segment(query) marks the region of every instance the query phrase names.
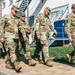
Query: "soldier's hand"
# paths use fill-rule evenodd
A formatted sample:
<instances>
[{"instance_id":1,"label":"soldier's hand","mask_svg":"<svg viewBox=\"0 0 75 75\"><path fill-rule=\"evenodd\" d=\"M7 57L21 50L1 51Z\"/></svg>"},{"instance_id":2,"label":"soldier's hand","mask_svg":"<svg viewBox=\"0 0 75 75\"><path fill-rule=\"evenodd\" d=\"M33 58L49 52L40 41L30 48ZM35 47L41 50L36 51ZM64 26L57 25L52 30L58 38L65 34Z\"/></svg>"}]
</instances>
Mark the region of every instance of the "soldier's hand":
<instances>
[{"instance_id":1,"label":"soldier's hand","mask_svg":"<svg viewBox=\"0 0 75 75\"><path fill-rule=\"evenodd\" d=\"M55 37L57 34L57 32L54 32L52 36Z\"/></svg>"},{"instance_id":2,"label":"soldier's hand","mask_svg":"<svg viewBox=\"0 0 75 75\"><path fill-rule=\"evenodd\" d=\"M40 36L37 36L38 39L40 39Z\"/></svg>"},{"instance_id":3,"label":"soldier's hand","mask_svg":"<svg viewBox=\"0 0 75 75\"><path fill-rule=\"evenodd\" d=\"M36 40L32 40L32 43L36 42L34 41Z\"/></svg>"},{"instance_id":4,"label":"soldier's hand","mask_svg":"<svg viewBox=\"0 0 75 75\"><path fill-rule=\"evenodd\" d=\"M57 32L54 32L55 35L57 35Z\"/></svg>"},{"instance_id":5,"label":"soldier's hand","mask_svg":"<svg viewBox=\"0 0 75 75\"><path fill-rule=\"evenodd\" d=\"M68 39L71 43L73 40L72 38L68 38Z\"/></svg>"},{"instance_id":6,"label":"soldier's hand","mask_svg":"<svg viewBox=\"0 0 75 75\"><path fill-rule=\"evenodd\" d=\"M0 38L0 42L4 42L5 41L4 38Z\"/></svg>"},{"instance_id":7,"label":"soldier's hand","mask_svg":"<svg viewBox=\"0 0 75 75\"><path fill-rule=\"evenodd\" d=\"M26 29L29 27L26 25L23 27Z\"/></svg>"},{"instance_id":8,"label":"soldier's hand","mask_svg":"<svg viewBox=\"0 0 75 75\"><path fill-rule=\"evenodd\" d=\"M28 40L27 39L26 35L25 37L24 35L24 41Z\"/></svg>"},{"instance_id":9,"label":"soldier's hand","mask_svg":"<svg viewBox=\"0 0 75 75\"><path fill-rule=\"evenodd\" d=\"M25 25L24 27L25 29L29 29L30 31L30 26L29 25Z\"/></svg>"}]
</instances>

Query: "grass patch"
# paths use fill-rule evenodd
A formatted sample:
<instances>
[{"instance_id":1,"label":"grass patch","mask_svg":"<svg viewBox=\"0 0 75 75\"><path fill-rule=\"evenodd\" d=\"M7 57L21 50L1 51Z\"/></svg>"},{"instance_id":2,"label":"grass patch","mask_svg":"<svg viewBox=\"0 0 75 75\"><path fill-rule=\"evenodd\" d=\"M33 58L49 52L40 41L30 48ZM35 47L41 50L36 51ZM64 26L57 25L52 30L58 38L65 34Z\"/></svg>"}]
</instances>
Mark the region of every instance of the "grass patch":
<instances>
[{"instance_id":1,"label":"grass patch","mask_svg":"<svg viewBox=\"0 0 75 75\"><path fill-rule=\"evenodd\" d=\"M70 46L71 47L62 46L60 47L49 47L49 53L50 57L51 57L55 58L53 60L57 62L66 63L68 63L66 56L66 54L71 53L74 49L74 48ZM34 55L34 49L31 50L31 55ZM71 59L75 60L75 56ZM74 60L74 62L75 62L75 61Z\"/></svg>"},{"instance_id":2,"label":"grass patch","mask_svg":"<svg viewBox=\"0 0 75 75\"><path fill-rule=\"evenodd\" d=\"M69 47L63 46L61 47L49 47L49 53L50 57L51 57L55 58L53 60L57 62L62 62L66 63L67 61L66 54L69 53L70 53L74 50L73 47ZM33 57L35 49L32 48L30 51L30 52ZM23 49L20 53L20 54L24 54L24 53ZM75 60L75 56L74 55L73 60Z\"/></svg>"},{"instance_id":3,"label":"grass patch","mask_svg":"<svg viewBox=\"0 0 75 75\"><path fill-rule=\"evenodd\" d=\"M73 47L67 47L61 46L63 47L49 47L49 55L52 57L57 57L58 58L65 57L66 54L72 52L73 51ZM30 51L32 56L33 54L34 56L34 50L36 49L33 49Z\"/></svg>"},{"instance_id":4,"label":"grass patch","mask_svg":"<svg viewBox=\"0 0 75 75\"><path fill-rule=\"evenodd\" d=\"M61 46L63 47L50 47L49 50L49 55L52 57L56 57L60 58L61 57L65 57L66 54L72 52L73 51L73 47L67 47Z\"/></svg>"}]
</instances>

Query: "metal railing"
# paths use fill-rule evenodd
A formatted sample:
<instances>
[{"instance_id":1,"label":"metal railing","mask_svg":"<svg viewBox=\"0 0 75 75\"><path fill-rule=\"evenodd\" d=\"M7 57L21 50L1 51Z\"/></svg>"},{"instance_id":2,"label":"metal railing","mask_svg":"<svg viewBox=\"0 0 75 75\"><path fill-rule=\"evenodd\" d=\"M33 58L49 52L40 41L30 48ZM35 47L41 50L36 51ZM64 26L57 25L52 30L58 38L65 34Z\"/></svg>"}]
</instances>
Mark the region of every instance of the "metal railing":
<instances>
[{"instance_id":1,"label":"metal railing","mask_svg":"<svg viewBox=\"0 0 75 75\"><path fill-rule=\"evenodd\" d=\"M51 21L54 22L58 20L61 20L65 18L69 12L69 5L68 4L63 6L62 6L52 9L52 11L50 15Z\"/></svg>"},{"instance_id":2,"label":"metal railing","mask_svg":"<svg viewBox=\"0 0 75 75\"><path fill-rule=\"evenodd\" d=\"M23 0L19 7L18 18L20 16L21 12L25 12L25 11L32 0Z\"/></svg>"},{"instance_id":3,"label":"metal railing","mask_svg":"<svg viewBox=\"0 0 75 75\"><path fill-rule=\"evenodd\" d=\"M55 38L67 38L67 36L65 32L65 27L64 26L62 27L55 27L56 30L58 34L57 34Z\"/></svg>"},{"instance_id":4,"label":"metal railing","mask_svg":"<svg viewBox=\"0 0 75 75\"><path fill-rule=\"evenodd\" d=\"M56 41L62 40L63 42L63 47L65 44L65 40L68 40L67 36L65 32L65 27L64 26L62 27L55 27L56 31L57 31L57 35L52 39L49 41L49 46L53 44L51 43L55 43L53 42Z\"/></svg>"},{"instance_id":5,"label":"metal railing","mask_svg":"<svg viewBox=\"0 0 75 75\"><path fill-rule=\"evenodd\" d=\"M39 0L36 0L32 1L33 6L32 7L30 10L32 14L33 14L37 7L41 1ZM34 4L33 5L33 3L34 3Z\"/></svg>"}]
</instances>

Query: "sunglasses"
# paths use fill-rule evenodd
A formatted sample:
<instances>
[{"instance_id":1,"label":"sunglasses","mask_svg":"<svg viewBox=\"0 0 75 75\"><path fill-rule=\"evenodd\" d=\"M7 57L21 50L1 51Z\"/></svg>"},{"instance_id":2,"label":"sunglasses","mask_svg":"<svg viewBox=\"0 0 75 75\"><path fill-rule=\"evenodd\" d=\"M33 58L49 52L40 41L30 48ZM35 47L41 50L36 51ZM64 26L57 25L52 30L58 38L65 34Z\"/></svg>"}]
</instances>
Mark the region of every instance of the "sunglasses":
<instances>
[{"instance_id":1,"label":"sunglasses","mask_svg":"<svg viewBox=\"0 0 75 75\"><path fill-rule=\"evenodd\" d=\"M26 16L22 16L20 17L24 17Z\"/></svg>"},{"instance_id":2,"label":"sunglasses","mask_svg":"<svg viewBox=\"0 0 75 75\"><path fill-rule=\"evenodd\" d=\"M14 11L17 13L19 11Z\"/></svg>"}]
</instances>

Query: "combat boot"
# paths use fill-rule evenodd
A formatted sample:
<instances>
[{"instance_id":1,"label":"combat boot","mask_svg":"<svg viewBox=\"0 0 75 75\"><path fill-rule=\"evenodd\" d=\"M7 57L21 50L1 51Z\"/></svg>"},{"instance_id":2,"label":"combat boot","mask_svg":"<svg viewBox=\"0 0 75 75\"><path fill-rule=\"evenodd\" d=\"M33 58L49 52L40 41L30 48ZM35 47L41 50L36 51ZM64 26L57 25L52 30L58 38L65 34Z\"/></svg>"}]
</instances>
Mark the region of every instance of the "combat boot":
<instances>
[{"instance_id":1,"label":"combat boot","mask_svg":"<svg viewBox=\"0 0 75 75\"><path fill-rule=\"evenodd\" d=\"M49 60L47 60L46 63L47 66L52 67L53 65L51 61Z\"/></svg>"},{"instance_id":2,"label":"combat boot","mask_svg":"<svg viewBox=\"0 0 75 75\"><path fill-rule=\"evenodd\" d=\"M7 60L6 64L6 68L11 69L12 69L12 67L9 60L8 62Z\"/></svg>"},{"instance_id":3,"label":"combat boot","mask_svg":"<svg viewBox=\"0 0 75 75\"><path fill-rule=\"evenodd\" d=\"M14 68L16 72L21 72L19 71L23 68L19 66L16 60L13 65L14 65Z\"/></svg>"},{"instance_id":4,"label":"combat boot","mask_svg":"<svg viewBox=\"0 0 75 75\"><path fill-rule=\"evenodd\" d=\"M72 61L72 56L70 54L66 54L66 56L68 60L69 63L73 62Z\"/></svg>"},{"instance_id":5,"label":"combat boot","mask_svg":"<svg viewBox=\"0 0 75 75\"><path fill-rule=\"evenodd\" d=\"M34 60L32 59L28 59L28 65L31 66L35 66L36 64Z\"/></svg>"},{"instance_id":6,"label":"combat boot","mask_svg":"<svg viewBox=\"0 0 75 75\"><path fill-rule=\"evenodd\" d=\"M40 60L39 61L40 64L44 64L44 62L42 59Z\"/></svg>"},{"instance_id":7,"label":"combat boot","mask_svg":"<svg viewBox=\"0 0 75 75\"><path fill-rule=\"evenodd\" d=\"M38 61L38 58L37 57L33 58L37 61Z\"/></svg>"},{"instance_id":8,"label":"combat boot","mask_svg":"<svg viewBox=\"0 0 75 75\"><path fill-rule=\"evenodd\" d=\"M20 63L18 60L17 62L18 66Z\"/></svg>"}]
</instances>

